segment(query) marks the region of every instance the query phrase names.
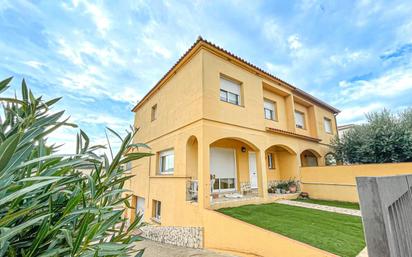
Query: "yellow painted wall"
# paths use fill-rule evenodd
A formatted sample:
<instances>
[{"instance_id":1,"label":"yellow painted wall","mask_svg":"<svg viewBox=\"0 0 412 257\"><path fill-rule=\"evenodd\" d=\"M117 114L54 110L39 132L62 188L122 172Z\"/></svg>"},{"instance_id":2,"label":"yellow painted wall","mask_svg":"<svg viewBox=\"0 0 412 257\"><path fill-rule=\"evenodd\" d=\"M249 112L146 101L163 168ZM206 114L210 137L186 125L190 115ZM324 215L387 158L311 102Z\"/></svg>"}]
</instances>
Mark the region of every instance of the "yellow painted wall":
<instances>
[{"instance_id":1,"label":"yellow painted wall","mask_svg":"<svg viewBox=\"0 0 412 257\"><path fill-rule=\"evenodd\" d=\"M299 170L301 171L302 190L309 193L311 198L320 199L346 201L355 202L359 201L356 185L356 177L363 176L389 176L403 174L412 174L412 163L394 163L390 164L376 164L354 165L335 166L313 167L303 167Z\"/></svg>"},{"instance_id":2,"label":"yellow painted wall","mask_svg":"<svg viewBox=\"0 0 412 257\"><path fill-rule=\"evenodd\" d=\"M332 254L310 246L269 231L244 222L214 211L204 210L204 228L205 240L204 244L206 248L220 250L235 252L252 256L277 257L281 257L285 256L298 257L337 256Z\"/></svg>"},{"instance_id":3,"label":"yellow painted wall","mask_svg":"<svg viewBox=\"0 0 412 257\"><path fill-rule=\"evenodd\" d=\"M197 120L202 117L202 55L197 54L163 86L136 111L134 124L139 130L134 139L141 142L147 142ZM157 119L151 122L151 108L156 104L157 106Z\"/></svg>"},{"instance_id":4,"label":"yellow painted wall","mask_svg":"<svg viewBox=\"0 0 412 257\"><path fill-rule=\"evenodd\" d=\"M303 113L304 115L305 125L304 129L298 128L296 128L296 132L303 135L310 136L311 136L311 129L309 121L310 120L308 108L307 107L295 102L294 105L296 110Z\"/></svg>"},{"instance_id":5,"label":"yellow painted wall","mask_svg":"<svg viewBox=\"0 0 412 257\"><path fill-rule=\"evenodd\" d=\"M149 145L154 156L133 162L132 174L136 176L130 181L128 186L133 192L133 196L145 197L145 212L144 221L152 222L153 199L161 201L162 207L161 226L192 226L205 227L205 245L210 247L243 246L259 253L270 254L272 247L268 243L264 248L262 243L272 239L282 245L305 249L314 256L325 256L305 245L269 232L258 232L244 225L239 225L206 210L210 207L210 146L232 147L236 149L236 156L238 168L238 182L249 181L248 152L253 149L257 154L258 182L260 199L268 200L267 187L268 180L288 179L299 176L300 154L303 150L313 149L322 154L329 152L326 140L319 143L291 136L266 131L266 126L295 132L294 115L294 101L292 92L286 87L263 78L225 59L219 57L208 50L200 49L190 58L186 58L187 63L176 71L174 75L141 104L135 111L135 126L140 128L133 141ZM220 101L220 77L221 73L242 82L242 107ZM174 149L174 175L158 175L158 152L167 149ZM286 156L286 152L276 152L276 169L272 171L267 169L266 150L275 145L286 146L294 154ZM263 106L264 96L277 102L279 122L272 122L264 119ZM199 179L199 203L186 202L186 182L191 179ZM194 135L197 140L197 150L188 151L188 141ZM157 119L151 122L151 108L157 104ZM250 240L247 233L257 233L256 239ZM257 239L262 242L259 247L252 245ZM233 234L239 234L234 237L241 241L228 239ZM244 154L240 150L242 145L248 149ZM298 251L294 250L287 254L292 257ZM197 159L187 162L187 158L194 158L197 152ZM221 231L226 225L231 228ZM317 131L320 138L323 131ZM231 138L232 140L220 140L225 138ZM334 115L330 112L324 115ZM314 118L322 116L317 114ZM302 134L306 133L295 131Z\"/></svg>"},{"instance_id":6,"label":"yellow painted wall","mask_svg":"<svg viewBox=\"0 0 412 257\"><path fill-rule=\"evenodd\" d=\"M318 137L319 138L324 142L328 142L334 138L337 134L337 127L336 120L333 114L330 112L321 107L317 106L315 106L315 111L317 119L316 118L317 123ZM325 118L327 118L331 120L333 133L331 134L325 132L324 119Z\"/></svg>"},{"instance_id":7,"label":"yellow painted wall","mask_svg":"<svg viewBox=\"0 0 412 257\"><path fill-rule=\"evenodd\" d=\"M266 151L266 169L268 181L275 181L280 180L280 171L278 155L276 152L272 151ZM268 153L272 153L274 161L275 162L274 169L270 169L267 164L268 162Z\"/></svg>"},{"instance_id":8,"label":"yellow painted wall","mask_svg":"<svg viewBox=\"0 0 412 257\"><path fill-rule=\"evenodd\" d=\"M285 98L282 96L273 92L267 91L269 90L264 90L263 93L264 98L269 100L273 102L275 102L277 120L271 120L265 119L265 127L270 127L284 130L288 130L287 118L286 105ZM264 113L262 107L262 115L264 119Z\"/></svg>"}]
</instances>

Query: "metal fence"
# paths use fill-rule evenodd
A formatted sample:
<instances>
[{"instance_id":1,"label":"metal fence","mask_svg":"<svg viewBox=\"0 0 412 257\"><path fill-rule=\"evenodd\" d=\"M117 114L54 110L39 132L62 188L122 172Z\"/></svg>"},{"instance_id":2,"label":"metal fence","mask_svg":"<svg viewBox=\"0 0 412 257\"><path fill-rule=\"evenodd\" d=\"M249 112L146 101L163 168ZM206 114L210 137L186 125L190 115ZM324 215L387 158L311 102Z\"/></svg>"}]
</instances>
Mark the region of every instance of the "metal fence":
<instances>
[{"instance_id":1,"label":"metal fence","mask_svg":"<svg viewBox=\"0 0 412 257\"><path fill-rule=\"evenodd\" d=\"M376 257L412 257L412 175L398 175L400 176L376 177L356 177L357 185L367 246L369 256Z\"/></svg>"}]
</instances>

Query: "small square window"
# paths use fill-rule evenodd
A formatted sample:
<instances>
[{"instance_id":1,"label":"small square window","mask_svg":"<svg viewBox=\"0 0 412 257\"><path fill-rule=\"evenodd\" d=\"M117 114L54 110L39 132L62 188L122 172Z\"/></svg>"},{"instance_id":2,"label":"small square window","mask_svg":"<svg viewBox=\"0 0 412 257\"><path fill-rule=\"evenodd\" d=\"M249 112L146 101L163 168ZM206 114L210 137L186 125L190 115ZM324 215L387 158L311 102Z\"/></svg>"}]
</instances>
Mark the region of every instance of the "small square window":
<instances>
[{"instance_id":1,"label":"small square window","mask_svg":"<svg viewBox=\"0 0 412 257\"><path fill-rule=\"evenodd\" d=\"M169 150L165 151L159 152L159 173L162 174L173 174L174 170L174 151L172 150Z\"/></svg>"},{"instance_id":2,"label":"small square window","mask_svg":"<svg viewBox=\"0 0 412 257\"><path fill-rule=\"evenodd\" d=\"M226 78L221 76L220 81L220 100L223 101L237 105L240 105L240 101L241 85L240 83Z\"/></svg>"},{"instance_id":3,"label":"small square window","mask_svg":"<svg viewBox=\"0 0 412 257\"><path fill-rule=\"evenodd\" d=\"M305 122L304 113L295 110L295 119L296 127L301 129L305 129Z\"/></svg>"},{"instance_id":4,"label":"small square window","mask_svg":"<svg viewBox=\"0 0 412 257\"><path fill-rule=\"evenodd\" d=\"M265 119L273 120L277 120L276 113L276 103L272 101L265 99L264 102L264 111Z\"/></svg>"},{"instance_id":5,"label":"small square window","mask_svg":"<svg viewBox=\"0 0 412 257\"><path fill-rule=\"evenodd\" d=\"M156 120L157 116L157 105L156 103L153 107L152 105L151 112L151 121L152 121Z\"/></svg>"},{"instance_id":6,"label":"small square window","mask_svg":"<svg viewBox=\"0 0 412 257\"><path fill-rule=\"evenodd\" d=\"M153 209L152 218L159 222L161 221L161 201L153 200Z\"/></svg>"},{"instance_id":7,"label":"small square window","mask_svg":"<svg viewBox=\"0 0 412 257\"><path fill-rule=\"evenodd\" d=\"M331 119L325 117L324 120L324 128L326 133L332 134L332 124Z\"/></svg>"}]
</instances>

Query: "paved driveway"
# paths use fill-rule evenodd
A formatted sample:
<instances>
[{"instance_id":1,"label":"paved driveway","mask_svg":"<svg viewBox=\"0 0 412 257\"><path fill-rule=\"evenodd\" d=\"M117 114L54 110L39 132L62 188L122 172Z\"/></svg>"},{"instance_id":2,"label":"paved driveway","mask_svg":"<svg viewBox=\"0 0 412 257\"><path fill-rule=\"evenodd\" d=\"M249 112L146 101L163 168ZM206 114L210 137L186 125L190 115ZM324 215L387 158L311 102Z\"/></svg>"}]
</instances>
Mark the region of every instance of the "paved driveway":
<instances>
[{"instance_id":1,"label":"paved driveway","mask_svg":"<svg viewBox=\"0 0 412 257\"><path fill-rule=\"evenodd\" d=\"M223 254L201 249L196 249L180 247L170 245L166 244L163 244L149 240L146 240L135 243L136 247L138 249L146 248L145 253L144 251L143 257L237 257L232 255Z\"/></svg>"}]
</instances>

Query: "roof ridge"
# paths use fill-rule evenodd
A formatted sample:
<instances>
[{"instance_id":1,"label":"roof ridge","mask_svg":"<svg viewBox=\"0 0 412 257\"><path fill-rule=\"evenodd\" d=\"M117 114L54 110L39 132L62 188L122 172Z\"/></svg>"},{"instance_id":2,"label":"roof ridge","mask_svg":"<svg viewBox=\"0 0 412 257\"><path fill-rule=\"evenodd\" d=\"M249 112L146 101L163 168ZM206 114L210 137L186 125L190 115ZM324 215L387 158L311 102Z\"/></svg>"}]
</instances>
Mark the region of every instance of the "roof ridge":
<instances>
[{"instance_id":1,"label":"roof ridge","mask_svg":"<svg viewBox=\"0 0 412 257\"><path fill-rule=\"evenodd\" d=\"M266 75L276 80L277 80L290 87L296 92L307 97L321 105L328 108L336 113L340 113L340 110L315 97L308 93L285 81L272 74L253 64L240 57L229 51L205 39L200 35L198 35L197 39L191 46L178 60L164 75L147 94L143 97L141 101L138 102L132 110L133 112L137 108L140 103L167 77L174 68L189 54L196 45L202 42L221 51L234 58L240 61Z\"/></svg>"}]
</instances>

